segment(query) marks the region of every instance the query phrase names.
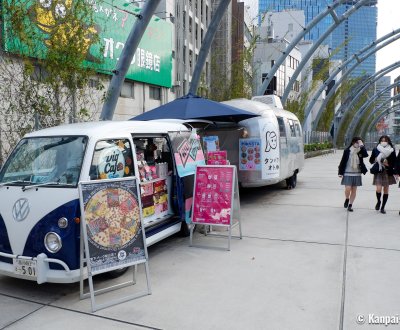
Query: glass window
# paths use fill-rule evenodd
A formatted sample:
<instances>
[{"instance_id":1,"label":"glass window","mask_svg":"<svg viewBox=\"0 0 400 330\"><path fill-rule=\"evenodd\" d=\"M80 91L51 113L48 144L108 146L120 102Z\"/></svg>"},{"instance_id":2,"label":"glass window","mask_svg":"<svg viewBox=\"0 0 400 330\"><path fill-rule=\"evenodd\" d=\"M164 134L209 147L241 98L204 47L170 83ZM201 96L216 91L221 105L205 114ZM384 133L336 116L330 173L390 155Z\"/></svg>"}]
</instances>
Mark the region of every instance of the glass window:
<instances>
[{"instance_id":1,"label":"glass window","mask_svg":"<svg viewBox=\"0 0 400 330\"><path fill-rule=\"evenodd\" d=\"M157 100L161 100L161 89L160 87L150 86L149 89L149 95L150 99Z\"/></svg>"},{"instance_id":2,"label":"glass window","mask_svg":"<svg viewBox=\"0 0 400 330\"><path fill-rule=\"evenodd\" d=\"M109 140L102 140L97 142L96 144L90 169L90 180L107 179L128 177L134 175L134 171L131 145L128 139L111 139Z\"/></svg>"},{"instance_id":3,"label":"glass window","mask_svg":"<svg viewBox=\"0 0 400 330\"><path fill-rule=\"evenodd\" d=\"M295 137L296 135L295 126L293 120L290 120L289 118L288 123L289 121L290 132L292 137Z\"/></svg>"},{"instance_id":4,"label":"glass window","mask_svg":"<svg viewBox=\"0 0 400 330\"><path fill-rule=\"evenodd\" d=\"M120 94L121 97L130 98L134 98L134 84L131 82L125 81L122 86Z\"/></svg>"},{"instance_id":5,"label":"glass window","mask_svg":"<svg viewBox=\"0 0 400 330\"><path fill-rule=\"evenodd\" d=\"M280 133L280 137L286 137L286 133L284 121L282 117L277 117L279 128Z\"/></svg>"},{"instance_id":6,"label":"glass window","mask_svg":"<svg viewBox=\"0 0 400 330\"><path fill-rule=\"evenodd\" d=\"M301 129L300 125L298 121L295 121L295 124L296 134L299 138L300 137L302 136Z\"/></svg>"},{"instance_id":7,"label":"glass window","mask_svg":"<svg viewBox=\"0 0 400 330\"><path fill-rule=\"evenodd\" d=\"M60 137L51 137L29 138L21 140L4 166L0 174L0 183L12 182L17 185L33 185L38 184L52 186L76 186L78 183L84 154L87 142L87 138L82 136L64 136Z\"/></svg>"}]
</instances>

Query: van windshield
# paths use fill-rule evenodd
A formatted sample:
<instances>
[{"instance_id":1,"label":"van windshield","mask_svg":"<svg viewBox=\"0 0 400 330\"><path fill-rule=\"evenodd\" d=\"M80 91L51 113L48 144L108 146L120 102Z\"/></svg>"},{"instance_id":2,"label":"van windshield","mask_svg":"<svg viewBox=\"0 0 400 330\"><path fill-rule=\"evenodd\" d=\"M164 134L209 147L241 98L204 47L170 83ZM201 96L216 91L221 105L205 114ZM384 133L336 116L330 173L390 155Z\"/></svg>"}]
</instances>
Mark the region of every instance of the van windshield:
<instances>
[{"instance_id":1,"label":"van windshield","mask_svg":"<svg viewBox=\"0 0 400 330\"><path fill-rule=\"evenodd\" d=\"M5 164L0 173L0 185L21 185L25 186L29 185L68 186L76 186L78 183L84 154L88 138L81 136L62 136L60 137L44 137L26 138L21 140Z\"/></svg>"}]
</instances>

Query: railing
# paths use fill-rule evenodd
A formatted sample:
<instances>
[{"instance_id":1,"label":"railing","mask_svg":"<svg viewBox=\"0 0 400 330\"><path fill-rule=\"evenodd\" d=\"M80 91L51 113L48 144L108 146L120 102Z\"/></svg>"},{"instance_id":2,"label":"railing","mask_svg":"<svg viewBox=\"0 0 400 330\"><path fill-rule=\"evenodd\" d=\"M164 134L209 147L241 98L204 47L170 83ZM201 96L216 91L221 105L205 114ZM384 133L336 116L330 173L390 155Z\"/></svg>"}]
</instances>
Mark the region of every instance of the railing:
<instances>
[{"instance_id":1,"label":"railing","mask_svg":"<svg viewBox=\"0 0 400 330\"><path fill-rule=\"evenodd\" d=\"M329 132L313 131L307 131L303 133L304 143L305 144L317 143L328 142L332 142L332 138Z\"/></svg>"}]
</instances>

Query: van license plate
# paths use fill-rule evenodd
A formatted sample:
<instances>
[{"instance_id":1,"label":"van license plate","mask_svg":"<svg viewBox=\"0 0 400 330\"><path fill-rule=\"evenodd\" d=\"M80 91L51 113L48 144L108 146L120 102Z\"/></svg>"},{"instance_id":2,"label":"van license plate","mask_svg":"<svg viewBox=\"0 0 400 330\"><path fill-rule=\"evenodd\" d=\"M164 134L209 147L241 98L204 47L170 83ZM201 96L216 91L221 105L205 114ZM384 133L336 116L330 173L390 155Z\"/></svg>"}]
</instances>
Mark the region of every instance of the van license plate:
<instances>
[{"instance_id":1,"label":"van license plate","mask_svg":"<svg viewBox=\"0 0 400 330\"><path fill-rule=\"evenodd\" d=\"M36 260L17 259L13 259L13 264L15 273L21 275L31 277L36 277L36 267L37 263Z\"/></svg>"}]
</instances>

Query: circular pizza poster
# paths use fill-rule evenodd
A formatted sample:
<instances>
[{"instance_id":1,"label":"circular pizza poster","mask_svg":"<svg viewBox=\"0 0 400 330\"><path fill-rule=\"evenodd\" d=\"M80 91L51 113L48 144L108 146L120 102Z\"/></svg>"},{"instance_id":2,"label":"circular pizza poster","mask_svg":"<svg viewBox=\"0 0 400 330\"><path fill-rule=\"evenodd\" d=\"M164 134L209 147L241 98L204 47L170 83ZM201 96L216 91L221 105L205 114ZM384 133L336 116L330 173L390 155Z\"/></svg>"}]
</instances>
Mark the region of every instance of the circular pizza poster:
<instances>
[{"instance_id":1,"label":"circular pizza poster","mask_svg":"<svg viewBox=\"0 0 400 330\"><path fill-rule=\"evenodd\" d=\"M111 267L124 264L133 259L144 257L144 247L140 217L140 210L137 196L136 185L132 186L132 182L126 180L117 182L99 182L81 185L84 208L84 216L86 227L86 231L89 248L90 260L92 267Z\"/></svg>"}]
</instances>

